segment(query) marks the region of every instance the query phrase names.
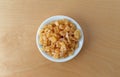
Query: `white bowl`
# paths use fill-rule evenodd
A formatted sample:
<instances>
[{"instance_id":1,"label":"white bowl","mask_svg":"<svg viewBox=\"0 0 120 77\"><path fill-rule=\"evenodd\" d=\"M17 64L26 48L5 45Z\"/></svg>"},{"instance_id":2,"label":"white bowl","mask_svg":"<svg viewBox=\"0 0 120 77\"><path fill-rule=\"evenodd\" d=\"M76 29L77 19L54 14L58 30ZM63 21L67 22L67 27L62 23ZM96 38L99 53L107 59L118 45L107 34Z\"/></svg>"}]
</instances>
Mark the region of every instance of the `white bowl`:
<instances>
[{"instance_id":1,"label":"white bowl","mask_svg":"<svg viewBox=\"0 0 120 77\"><path fill-rule=\"evenodd\" d=\"M81 26L73 19L67 16L59 15L55 16L53 16L49 18L42 22L43 23L39 26L36 36L36 40L37 46L42 55L47 59L54 62L65 62L70 60L74 58L80 51L83 45L84 41L84 36ZM60 20L61 19L66 19L70 21L74 24L76 24L74 25L78 28L76 29L79 29L81 33L81 37L79 41L79 45L77 49L76 49L72 55L65 58L56 59L52 57L47 54L45 54L47 53L41 50L42 47L39 43L39 32L43 27L44 26L49 23L56 20Z\"/></svg>"}]
</instances>

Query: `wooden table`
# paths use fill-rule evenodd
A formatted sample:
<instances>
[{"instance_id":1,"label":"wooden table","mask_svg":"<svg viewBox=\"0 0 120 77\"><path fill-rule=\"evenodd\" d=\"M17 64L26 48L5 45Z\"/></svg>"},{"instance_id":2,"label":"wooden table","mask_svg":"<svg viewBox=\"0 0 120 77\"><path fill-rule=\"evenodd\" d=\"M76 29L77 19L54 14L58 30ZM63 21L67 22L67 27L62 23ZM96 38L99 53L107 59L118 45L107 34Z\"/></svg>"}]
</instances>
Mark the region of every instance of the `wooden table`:
<instances>
[{"instance_id":1,"label":"wooden table","mask_svg":"<svg viewBox=\"0 0 120 77\"><path fill-rule=\"evenodd\" d=\"M0 0L0 77L120 77L120 0ZM43 21L47 18L54 15L66 15L71 17L78 21L79 23L82 27L84 31L85 37L85 42L83 47L79 55L72 60L68 62L62 63L56 63L46 60L39 52L36 45L35 38L37 29L41 23Z\"/></svg>"}]
</instances>

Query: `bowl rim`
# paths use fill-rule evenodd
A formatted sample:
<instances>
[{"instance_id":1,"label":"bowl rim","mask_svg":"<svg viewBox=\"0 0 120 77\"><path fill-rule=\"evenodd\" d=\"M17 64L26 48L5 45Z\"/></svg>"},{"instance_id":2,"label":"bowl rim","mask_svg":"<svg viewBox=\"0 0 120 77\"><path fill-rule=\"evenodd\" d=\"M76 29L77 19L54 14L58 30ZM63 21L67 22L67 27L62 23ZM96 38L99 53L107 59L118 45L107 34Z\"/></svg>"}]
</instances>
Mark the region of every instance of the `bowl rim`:
<instances>
[{"instance_id":1,"label":"bowl rim","mask_svg":"<svg viewBox=\"0 0 120 77\"><path fill-rule=\"evenodd\" d=\"M84 36L82 28L78 23L78 22L73 19L73 18L63 15L54 15L56 16L52 16L46 19L42 22L38 28L36 35L36 40L37 48L38 48L40 53L47 59L53 62L64 62L68 61L72 59L76 56L78 55L78 54L81 50L83 46L84 40ZM77 28L78 29L79 29L81 33L81 37L79 41L79 45L77 49L75 50L73 54L65 58L56 59L48 55L46 52L42 51L41 47L42 49L42 47L39 43L39 33L40 29L44 28L42 27L49 23L56 20L60 20L61 19L66 19L73 23L73 25L74 23Z\"/></svg>"}]
</instances>

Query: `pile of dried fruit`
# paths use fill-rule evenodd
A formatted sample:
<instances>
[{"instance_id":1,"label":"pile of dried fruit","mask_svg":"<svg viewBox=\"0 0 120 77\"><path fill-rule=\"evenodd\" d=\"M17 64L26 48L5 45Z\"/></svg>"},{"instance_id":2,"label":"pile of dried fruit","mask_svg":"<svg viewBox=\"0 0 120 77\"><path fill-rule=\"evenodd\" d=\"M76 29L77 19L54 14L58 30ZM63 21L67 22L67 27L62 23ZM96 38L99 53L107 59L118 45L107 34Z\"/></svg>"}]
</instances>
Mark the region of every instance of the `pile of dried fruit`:
<instances>
[{"instance_id":1,"label":"pile of dried fruit","mask_svg":"<svg viewBox=\"0 0 120 77\"><path fill-rule=\"evenodd\" d=\"M75 25L66 19L64 19L60 20L54 21L44 26L40 31L40 37L39 42L41 46L42 44L42 47L43 51L44 51L49 55L55 58L64 58L68 56L73 54L75 49L77 48L79 44L78 43L78 42L80 38L80 30L77 29Z\"/></svg>"}]
</instances>

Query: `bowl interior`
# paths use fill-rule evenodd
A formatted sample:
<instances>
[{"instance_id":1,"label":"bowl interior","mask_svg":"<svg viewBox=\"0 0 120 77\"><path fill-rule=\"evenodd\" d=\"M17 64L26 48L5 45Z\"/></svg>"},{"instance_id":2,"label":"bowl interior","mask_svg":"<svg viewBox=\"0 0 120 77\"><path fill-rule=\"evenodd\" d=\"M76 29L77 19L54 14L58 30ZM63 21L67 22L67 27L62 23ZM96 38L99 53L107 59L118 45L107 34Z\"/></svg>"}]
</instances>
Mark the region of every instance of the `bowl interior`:
<instances>
[{"instance_id":1,"label":"bowl interior","mask_svg":"<svg viewBox=\"0 0 120 77\"><path fill-rule=\"evenodd\" d=\"M80 51L83 45L84 40L84 36L81 26L73 19L67 16L59 15L57 16L53 16L47 19L42 23L38 29L36 36L36 40L37 46L42 55L49 60L55 62L65 62L70 60L76 56ZM46 53L44 51L43 52L41 48L43 47L39 44L39 32L45 25L50 23L51 22L56 20L60 20L61 19L66 19L73 23L74 25L75 23L76 28L80 30L81 34L81 37L79 41L79 45L77 49L76 49L72 55L65 58L56 59L50 56Z\"/></svg>"}]
</instances>

